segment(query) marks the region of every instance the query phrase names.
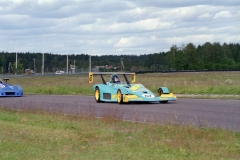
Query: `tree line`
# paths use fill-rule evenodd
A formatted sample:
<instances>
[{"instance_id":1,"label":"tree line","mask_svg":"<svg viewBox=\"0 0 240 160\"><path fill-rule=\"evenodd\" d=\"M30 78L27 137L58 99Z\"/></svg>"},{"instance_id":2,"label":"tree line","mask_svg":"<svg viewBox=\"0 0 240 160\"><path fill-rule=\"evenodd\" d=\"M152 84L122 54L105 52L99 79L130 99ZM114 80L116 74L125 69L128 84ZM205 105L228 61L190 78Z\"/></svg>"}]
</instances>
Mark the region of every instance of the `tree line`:
<instances>
[{"instance_id":1,"label":"tree line","mask_svg":"<svg viewBox=\"0 0 240 160\"><path fill-rule=\"evenodd\" d=\"M111 55L95 56L91 56L91 67L99 66L101 71L112 71L119 70L122 66L125 71L156 71L179 70L240 70L240 43L225 43L221 44L216 42L214 43L206 42L205 44L196 46L192 43L188 43L187 45L178 46L174 45L166 52L153 53L140 55ZM32 53L28 52L24 53L20 52L10 52L2 51L0 54L0 67L2 73L23 73L25 69L30 69L35 70L40 73L42 70L42 65L43 53ZM48 53L44 53L44 72L54 72L57 70L65 70L71 65L75 65L78 72L89 67L89 54L68 54L68 67L67 66L67 55ZM17 64L16 61L16 55L17 57ZM123 61L123 64L120 62Z\"/></svg>"}]
</instances>

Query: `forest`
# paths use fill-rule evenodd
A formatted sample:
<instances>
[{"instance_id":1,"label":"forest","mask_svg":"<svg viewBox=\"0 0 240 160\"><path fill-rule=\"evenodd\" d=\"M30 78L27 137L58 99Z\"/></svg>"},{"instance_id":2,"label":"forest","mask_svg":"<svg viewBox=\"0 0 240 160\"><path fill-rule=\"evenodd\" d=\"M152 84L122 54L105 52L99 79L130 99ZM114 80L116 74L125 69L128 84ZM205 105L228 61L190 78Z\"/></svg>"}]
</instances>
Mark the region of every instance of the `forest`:
<instances>
[{"instance_id":1,"label":"forest","mask_svg":"<svg viewBox=\"0 0 240 160\"><path fill-rule=\"evenodd\" d=\"M209 70L213 71L224 70L240 70L240 43L225 43L221 44L217 42L213 43L207 42L202 45L195 46L192 42L181 46L174 45L166 52L153 53L136 55L108 55L108 54L100 56L95 55L91 55L91 67L94 68L98 67L100 71L117 71L121 70L126 71L171 71L194 70ZM51 73L60 70L65 71L75 65L76 72L88 71L89 65L89 54L73 54L66 55L50 53L29 53L0 51L0 72L3 74L7 73L11 74L15 73L20 74L24 73L26 68L33 70L37 73L41 73L44 65L44 73ZM44 63L43 62L43 54L44 56Z\"/></svg>"}]
</instances>

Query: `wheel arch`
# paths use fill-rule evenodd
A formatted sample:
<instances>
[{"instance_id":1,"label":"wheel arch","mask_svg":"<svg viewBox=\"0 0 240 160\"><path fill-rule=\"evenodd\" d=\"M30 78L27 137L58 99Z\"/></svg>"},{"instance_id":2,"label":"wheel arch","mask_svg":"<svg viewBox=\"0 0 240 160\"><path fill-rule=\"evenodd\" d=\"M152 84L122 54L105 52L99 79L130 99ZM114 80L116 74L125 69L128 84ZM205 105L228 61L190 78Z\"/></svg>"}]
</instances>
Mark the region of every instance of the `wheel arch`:
<instances>
[{"instance_id":1,"label":"wheel arch","mask_svg":"<svg viewBox=\"0 0 240 160\"><path fill-rule=\"evenodd\" d=\"M93 86L94 91L97 87L102 91L104 90L103 85L99 84L97 84ZM106 86L105 84L104 86Z\"/></svg>"},{"instance_id":2,"label":"wheel arch","mask_svg":"<svg viewBox=\"0 0 240 160\"><path fill-rule=\"evenodd\" d=\"M97 88L100 90L100 100L105 100L103 99L104 95L103 97L104 93L111 93L108 86L103 84L97 84L93 86L94 91L94 93Z\"/></svg>"}]
</instances>

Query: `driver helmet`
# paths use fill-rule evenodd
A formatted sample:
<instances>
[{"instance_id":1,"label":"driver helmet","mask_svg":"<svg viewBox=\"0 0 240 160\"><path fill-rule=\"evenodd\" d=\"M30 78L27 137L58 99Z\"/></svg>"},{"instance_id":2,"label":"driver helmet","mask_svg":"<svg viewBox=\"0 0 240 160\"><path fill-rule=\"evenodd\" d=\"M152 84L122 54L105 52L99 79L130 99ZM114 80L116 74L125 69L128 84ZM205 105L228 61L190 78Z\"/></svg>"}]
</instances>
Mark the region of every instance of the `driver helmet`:
<instances>
[{"instance_id":1,"label":"driver helmet","mask_svg":"<svg viewBox=\"0 0 240 160\"><path fill-rule=\"evenodd\" d=\"M120 79L118 75L114 74L114 76L113 74L111 79L112 83L119 83L120 81Z\"/></svg>"}]
</instances>

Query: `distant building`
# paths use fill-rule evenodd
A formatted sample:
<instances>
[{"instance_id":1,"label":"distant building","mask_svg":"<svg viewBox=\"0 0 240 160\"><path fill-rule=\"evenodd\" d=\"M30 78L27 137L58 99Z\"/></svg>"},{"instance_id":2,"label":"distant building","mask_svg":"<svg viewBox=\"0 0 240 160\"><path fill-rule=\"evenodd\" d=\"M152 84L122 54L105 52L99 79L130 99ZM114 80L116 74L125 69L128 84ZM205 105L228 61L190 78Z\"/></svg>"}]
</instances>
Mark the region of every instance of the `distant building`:
<instances>
[{"instance_id":1,"label":"distant building","mask_svg":"<svg viewBox=\"0 0 240 160\"><path fill-rule=\"evenodd\" d=\"M95 68L97 67L93 68L90 70L93 72L99 72L99 68Z\"/></svg>"}]
</instances>

